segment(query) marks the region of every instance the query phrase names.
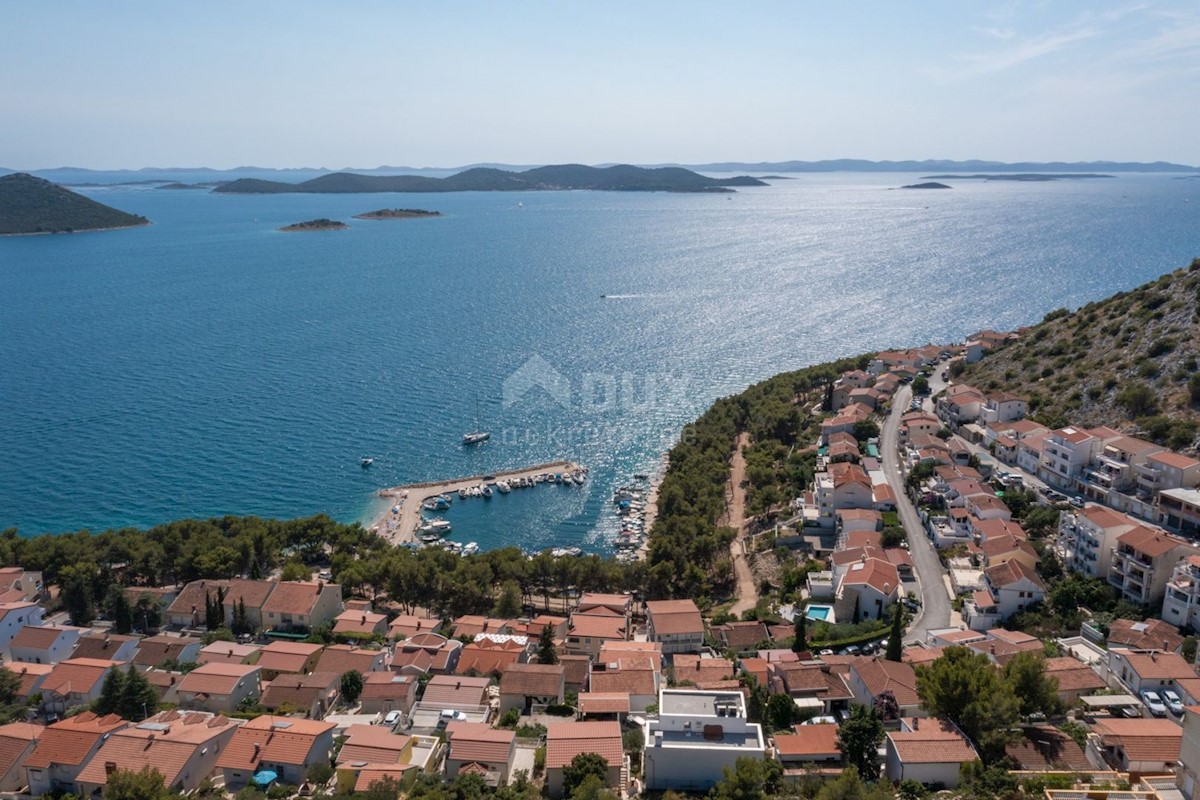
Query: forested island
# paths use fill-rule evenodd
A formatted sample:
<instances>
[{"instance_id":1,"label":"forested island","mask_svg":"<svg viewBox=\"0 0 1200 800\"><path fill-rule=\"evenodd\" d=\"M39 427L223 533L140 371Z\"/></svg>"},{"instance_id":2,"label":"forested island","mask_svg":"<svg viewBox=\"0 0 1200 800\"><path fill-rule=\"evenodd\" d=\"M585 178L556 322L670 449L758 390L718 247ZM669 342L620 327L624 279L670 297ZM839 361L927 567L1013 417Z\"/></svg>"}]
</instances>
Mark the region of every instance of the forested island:
<instances>
[{"instance_id":1,"label":"forested island","mask_svg":"<svg viewBox=\"0 0 1200 800\"><path fill-rule=\"evenodd\" d=\"M288 183L255 179L239 179L215 188L214 192L238 194L426 192L489 191L536 191L569 190L694 192L731 192L733 187L767 186L763 181L747 176L728 178L712 178L683 168L669 167L650 169L624 165L601 168L579 165L554 165L516 172L492 168L475 168L443 178L414 175L382 176L347 173L334 173L298 183Z\"/></svg>"},{"instance_id":2,"label":"forested island","mask_svg":"<svg viewBox=\"0 0 1200 800\"><path fill-rule=\"evenodd\" d=\"M442 216L441 212L418 209L380 209L378 210L364 213L353 216L355 219L374 220L408 219L415 218L425 218Z\"/></svg>"},{"instance_id":3,"label":"forested island","mask_svg":"<svg viewBox=\"0 0 1200 800\"><path fill-rule=\"evenodd\" d=\"M319 231L342 230L348 227L345 223L335 220L324 218L301 222L279 228L280 232L298 232Z\"/></svg>"},{"instance_id":4,"label":"forested island","mask_svg":"<svg viewBox=\"0 0 1200 800\"><path fill-rule=\"evenodd\" d=\"M1112 175L1089 173L1012 173L1010 174L953 174L926 176L921 180L955 179L960 180L978 180L991 181L996 180L1009 181L1042 182L1061 180L1112 178Z\"/></svg>"},{"instance_id":5,"label":"forested island","mask_svg":"<svg viewBox=\"0 0 1200 800\"><path fill-rule=\"evenodd\" d=\"M952 187L943 183L930 181L932 182L924 182L915 184L905 185L900 188L904 189L951 189Z\"/></svg>"},{"instance_id":6,"label":"forested island","mask_svg":"<svg viewBox=\"0 0 1200 800\"><path fill-rule=\"evenodd\" d=\"M178 182L173 182L154 187L157 189L164 190L198 190L211 188L208 186L197 184L190 184Z\"/></svg>"},{"instance_id":7,"label":"forested island","mask_svg":"<svg viewBox=\"0 0 1200 800\"><path fill-rule=\"evenodd\" d=\"M133 227L150 224L145 217L124 212L98 202L58 185L25 173L16 173L0 177L0 235L63 233Z\"/></svg>"}]
</instances>

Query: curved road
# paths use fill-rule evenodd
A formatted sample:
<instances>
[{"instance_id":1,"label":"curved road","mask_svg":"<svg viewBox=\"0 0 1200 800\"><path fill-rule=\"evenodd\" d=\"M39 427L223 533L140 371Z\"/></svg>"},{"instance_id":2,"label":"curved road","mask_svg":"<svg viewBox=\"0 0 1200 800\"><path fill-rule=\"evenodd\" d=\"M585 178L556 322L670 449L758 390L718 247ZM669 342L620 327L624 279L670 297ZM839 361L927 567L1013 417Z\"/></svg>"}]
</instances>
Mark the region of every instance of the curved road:
<instances>
[{"instance_id":1,"label":"curved road","mask_svg":"<svg viewBox=\"0 0 1200 800\"><path fill-rule=\"evenodd\" d=\"M900 419L908 409L912 397L910 385L903 385L893 397L892 408L881 433L881 455L883 470L889 484L896 496L898 513L907 536L916 574L921 587L922 602L921 611L905 634L905 641L926 641L928 630L949 627L952 609L944 578L946 573L934 548L907 493L903 473L900 467L898 449L898 431Z\"/></svg>"}]
</instances>

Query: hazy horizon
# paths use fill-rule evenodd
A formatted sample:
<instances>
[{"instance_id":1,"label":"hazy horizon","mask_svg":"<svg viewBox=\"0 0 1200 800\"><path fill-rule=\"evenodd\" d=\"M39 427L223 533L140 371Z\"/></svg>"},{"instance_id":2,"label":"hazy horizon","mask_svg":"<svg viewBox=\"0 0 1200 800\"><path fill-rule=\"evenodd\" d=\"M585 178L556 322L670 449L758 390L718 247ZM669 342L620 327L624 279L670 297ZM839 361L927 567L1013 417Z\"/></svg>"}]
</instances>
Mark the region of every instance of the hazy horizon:
<instances>
[{"instance_id":1,"label":"hazy horizon","mask_svg":"<svg viewBox=\"0 0 1200 800\"><path fill-rule=\"evenodd\" d=\"M834 159L856 156L877 160L1120 161L1199 163L1200 9L1182 0L1104 5L1007 3L982 8L945 0L902 10L883 3L843 6L767 2L735 8L715 3L561 5L540 0L513 7L474 2L453 5L229 3L169 4L138 2L43 4L5 2L6 46L1 52L0 165L14 169L135 169L151 165L286 168L299 165L448 167L474 163L690 163Z\"/></svg>"}]
</instances>

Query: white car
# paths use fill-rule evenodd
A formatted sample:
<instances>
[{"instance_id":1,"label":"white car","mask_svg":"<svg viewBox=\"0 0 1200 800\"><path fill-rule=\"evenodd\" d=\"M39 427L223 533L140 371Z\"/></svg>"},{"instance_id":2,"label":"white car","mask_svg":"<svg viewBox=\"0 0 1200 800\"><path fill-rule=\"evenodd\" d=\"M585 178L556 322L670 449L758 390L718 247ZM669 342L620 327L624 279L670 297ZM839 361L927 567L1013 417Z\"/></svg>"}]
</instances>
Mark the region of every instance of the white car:
<instances>
[{"instance_id":1,"label":"white car","mask_svg":"<svg viewBox=\"0 0 1200 800\"><path fill-rule=\"evenodd\" d=\"M1179 716L1183 716L1184 708L1181 699L1177 693L1170 689L1163 689L1160 693L1165 704L1172 715Z\"/></svg>"},{"instance_id":2,"label":"white car","mask_svg":"<svg viewBox=\"0 0 1200 800\"><path fill-rule=\"evenodd\" d=\"M440 712L439 721L442 724L448 723L454 721L466 721L468 718L465 712L453 709L445 709Z\"/></svg>"},{"instance_id":3,"label":"white car","mask_svg":"<svg viewBox=\"0 0 1200 800\"><path fill-rule=\"evenodd\" d=\"M1141 693L1141 699L1154 717L1165 717L1167 713L1167 707L1157 692L1150 690L1143 690Z\"/></svg>"},{"instance_id":4,"label":"white car","mask_svg":"<svg viewBox=\"0 0 1200 800\"><path fill-rule=\"evenodd\" d=\"M393 729L399 722L401 718L401 712L398 710L392 710L384 717L383 724Z\"/></svg>"}]
</instances>

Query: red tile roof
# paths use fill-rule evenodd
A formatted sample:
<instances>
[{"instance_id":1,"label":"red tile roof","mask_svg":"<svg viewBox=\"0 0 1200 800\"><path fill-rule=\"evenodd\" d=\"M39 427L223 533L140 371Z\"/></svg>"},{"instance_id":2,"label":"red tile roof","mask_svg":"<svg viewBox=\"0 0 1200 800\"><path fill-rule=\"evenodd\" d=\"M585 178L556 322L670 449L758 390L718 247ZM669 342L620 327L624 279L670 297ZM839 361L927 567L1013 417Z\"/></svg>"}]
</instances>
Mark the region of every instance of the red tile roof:
<instances>
[{"instance_id":1,"label":"red tile roof","mask_svg":"<svg viewBox=\"0 0 1200 800\"><path fill-rule=\"evenodd\" d=\"M116 731L106 738L100 748L79 773L78 780L91 784L106 785L108 777L108 764L115 764L117 769L138 772L148 766L162 775L166 785L172 787L198 749L219 744L232 735L240 723L225 717L197 712L183 712L169 711L152 716L142 723Z\"/></svg>"},{"instance_id":2,"label":"red tile roof","mask_svg":"<svg viewBox=\"0 0 1200 800\"><path fill-rule=\"evenodd\" d=\"M335 618L334 631L338 633L357 633L370 634L375 632L379 626L386 626L387 619L386 615L364 611L350 610L342 613Z\"/></svg>"},{"instance_id":3,"label":"red tile roof","mask_svg":"<svg viewBox=\"0 0 1200 800\"><path fill-rule=\"evenodd\" d=\"M91 712L83 712L47 727L40 736L34 750L26 760L26 767L47 768L52 764L80 765L94 746L98 744L104 735L124 727L130 723L115 714L99 717Z\"/></svg>"},{"instance_id":4,"label":"red tile roof","mask_svg":"<svg viewBox=\"0 0 1200 800\"><path fill-rule=\"evenodd\" d=\"M303 671L310 657L322 650L322 645L299 642L273 641L262 648L257 664L264 670L283 673L298 673Z\"/></svg>"},{"instance_id":5,"label":"red tile roof","mask_svg":"<svg viewBox=\"0 0 1200 800\"><path fill-rule=\"evenodd\" d=\"M445 730L449 744L449 752L447 758L465 762L479 762L491 764L505 763L509 759L515 740L515 732L510 730L496 730L483 723L451 722Z\"/></svg>"},{"instance_id":6,"label":"red tile roof","mask_svg":"<svg viewBox=\"0 0 1200 800\"><path fill-rule=\"evenodd\" d=\"M331 722L265 715L249 721L239 729L217 761L217 768L252 772L262 762L303 766L314 748L324 735L333 731L337 726Z\"/></svg>"},{"instance_id":7,"label":"red tile roof","mask_svg":"<svg viewBox=\"0 0 1200 800\"><path fill-rule=\"evenodd\" d=\"M30 745L38 739L45 730L43 726L20 722L14 722L0 726L0 776L4 776L21 761Z\"/></svg>"},{"instance_id":8,"label":"red tile roof","mask_svg":"<svg viewBox=\"0 0 1200 800\"><path fill-rule=\"evenodd\" d=\"M49 625L41 626L31 626L27 625L21 627L10 643L10 647L45 650L54 645L63 634L69 630L78 630L60 626Z\"/></svg>"},{"instance_id":9,"label":"red tile roof","mask_svg":"<svg viewBox=\"0 0 1200 800\"><path fill-rule=\"evenodd\" d=\"M101 659L81 658L83 659L68 659L58 663L44 678L40 687L43 692L53 692L64 696L71 693L84 694L90 693L94 687L104 679L110 669L119 666L117 662Z\"/></svg>"},{"instance_id":10,"label":"red tile roof","mask_svg":"<svg viewBox=\"0 0 1200 800\"><path fill-rule=\"evenodd\" d=\"M490 679L481 677L435 676L427 683L422 700L426 705L460 705L464 706L479 705L485 702L487 691Z\"/></svg>"},{"instance_id":11,"label":"red tile roof","mask_svg":"<svg viewBox=\"0 0 1200 800\"><path fill-rule=\"evenodd\" d=\"M502 673L499 686L501 695L505 694L540 697L560 695L564 685L564 667L560 664L552 665L546 664L514 663L507 666Z\"/></svg>"},{"instance_id":12,"label":"red tile roof","mask_svg":"<svg viewBox=\"0 0 1200 800\"><path fill-rule=\"evenodd\" d=\"M1124 751L1129 761L1171 762L1179 760L1182 737L1182 727L1170 719L1115 719L1098 719L1093 725L1093 731L1100 736L1106 746L1120 745Z\"/></svg>"},{"instance_id":13,"label":"red tile roof","mask_svg":"<svg viewBox=\"0 0 1200 800\"><path fill-rule=\"evenodd\" d=\"M412 737L402 734L396 734L384 727L371 725L355 724L349 726L345 732L346 738L336 760L337 765L352 765L357 762L375 765L393 765L400 762L406 748L412 743Z\"/></svg>"},{"instance_id":14,"label":"red tile roof","mask_svg":"<svg viewBox=\"0 0 1200 800\"><path fill-rule=\"evenodd\" d=\"M278 582L262 607L263 613L272 612L281 614L304 615L311 614L323 590L327 588L335 589L340 597L340 587L334 584L309 583L305 582Z\"/></svg>"},{"instance_id":15,"label":"red tile roof","mask_svg":"<svg viewBox=\"0 0 1200 800\"><path fill-rule=\"evenodd\" d=\"M889 561L878 558L869 558L866 563L851 564L842 579L842 586L868 585L882 594L887 595L897 592L900 585L899 573L896 566Z\"/></svg>"},{"instance_id":16,"label":"red tile roof","mask_svg":"<svg viewBox=\"0 0 1200 800\"><path fill-rule=\"evenodd\" d=\"M618 723L610 721L598 722L573 722L553 723L547 724L545 765L547 770L563 768L569 764L575 756L585 753L594 753L600 755L610 767L620 765L624 759L621 729Z\"/></svg>"},{"instance_id":17,"label":"red tile roof","mask_svg":"<svg viewBox=\"0 0 1200 800\"><path fill-rule=\"evenodd\" d=\"M1139 525L1138 527L1120 536L1117 541L1119 545L1124 545L1151 558L1165 555L1178 547L1189 545L1186 541L1171 535L1162 530Z\"/></svg>"},{"instance_id":18,"label":"red tile roof","mask_svg":"<svg viewBox=\"0 0 1200 800\"><path fill-rule=\"evenodd\" d=\"M262 686L260 704L265 708L276 709L286 704L306 712L319 700L327 698L339 691L340 675L335 673L315 673L309 674L282 674Z\"/></svg>"},{"instance_id":19,"label":"red tile roof","mask_svg":"<svg viewBox=\"0 0 1200 800\"><path fill-rule=\"evenodd\" d=\"M1109 626L1108 645L1122 645L1134 649L1157 649L1172 651L1179 649L1183 643L1183 638L1176 627L1165 621L1156 619L1148 619L1137 622L1123 618L1114 620Z\"/></svg>"},{"instance_id":20,"label":"red tile roof","mask_svg":"<svg viewBox=\"0 0 1200 800\"><path fill-rule=\"evenodd\" d=\"M689 600L672 600L648 601L646 605L648 616L653 622L655 635L703 634L704 626L699 610L694 601Z\"/></svg>"},{"instance_id":21,"label":"red tile roof","mask_svg":"<svg viewBox=\"0 0 1200 800\"><path fill-rule=\"evenodd\" d=\"M902 762L907 764L924 763L962 763L975 760L978 756L967 738L948 722L934 719L912 719L909 724L917 726L916 730L910 731L888 732L887 737Z\"/></svg>"},{"instance_id":22,"label":"red tile roof","mask_svg":"<svg viewBox=\"0 0 1200 800\"><path fill-rule=\"evenodd\" d=\"M350 645L330 645L325 648L314 668L314 672L332 672L340 675L353 670L357 671L364 675L372 671L373 666L381 667L385 656L385 651L362 648L356 648Z\"/></svg>"},{"instance_id":23,"label":"red tile roof","mask_svg":"<svg viewBox=\"0 0 1200 800\"><path fill-rule=\"evenodd\" d=\"M256 666L237 664L210 663L200 666L186 674L179 682L178 691L192 693L223 696L232 694L243 681L257 684L260 668Z\"/></svg>"},{"instance_id":24,"label":"red tile roof","mask_svg":"<svg viewBox=\"0 0 1200 800\"><path fill-rule=\"evenodd\" d=\"M624 640L626 636L625 617L617 615L609 615L587 614L577 612L572 615L567 635L574 637L597 639Z\"/></svg>"},{"instance_id":25,"label":"red tile roof","mask_svg":"<svg viewBox=\"0 0 1200 800\"><path fill-rule=\"evenodd\" d=\"M877 696L886 691L893 692L900 706L914 706L920 704L920 698L917 692L915 670L909 663L895 662L874 658L861 658L850 664L851 673L857 675L872 696Z\"/></svg>"},{"instance_id":26,"label":"red tile roof","mask_svg":"<svg viewBox=\"0 0 1200 800\"><path fill-rule=\"evenodd\" d=\"M617 713L630 713L630 698L628 693L622 692L585 692L578 695L579 711L584 714Z\"/></svg>"},{"instance_id":27,"label":"red tile roof","mask_svg":"<svg viewBox=\"0 0 1200 800\"><path fill-rule=\"evenodd\" d=\"M795 726L792 733L787 735L776 735L773 741L780 756L801 760L807 757L824 758L832 754L840 756L840 749L837 744L839 725L831 723Z\"/></svg>"}]
</instances>

